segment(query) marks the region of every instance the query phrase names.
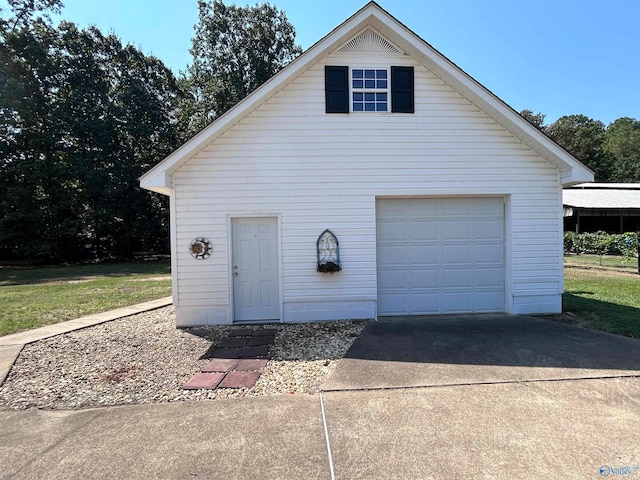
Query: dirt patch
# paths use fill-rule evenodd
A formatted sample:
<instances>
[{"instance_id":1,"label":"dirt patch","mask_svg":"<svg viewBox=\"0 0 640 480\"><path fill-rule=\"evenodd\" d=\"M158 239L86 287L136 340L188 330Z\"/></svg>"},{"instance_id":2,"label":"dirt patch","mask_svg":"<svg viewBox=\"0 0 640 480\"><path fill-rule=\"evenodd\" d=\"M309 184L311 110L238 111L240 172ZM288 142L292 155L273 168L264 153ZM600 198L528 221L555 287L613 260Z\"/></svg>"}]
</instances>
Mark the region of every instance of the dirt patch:
<instances>
[{"instance_id":1,"label":"dirt patch","mask_svg":"<svg viewBox=\"0 0 640 480\"><path fill-rule=\"evenodd\" d=\"M590 328L588 326L590 322L586 319L578 315L571 312L565 312L560 314L554 315L534 315L534 317L542 319L554 321L586 328Z\"/></svg>"},{"instance_id":2,"label":"dirt patch","mask_svg":"<svg viewBox=\"0 0 640 480\"><path fill-rule=\"evenodd\" d=\"M131 279L130 281L134 282L153 281L164 281L171 280L171 275L167 275L165 276L150 277Z\"/></svg>"},{"instance_id":3,"label":"dirt patch","mask_svg":"<svg viewBox=\"0 0 640 480\"><path fill-rule=\"evenodd\" d=\"M591 265L587 266L577 265L564 265L565 273L570 276L574 276L576 278L580 278L585 276L589 273L597 272L598 275L610 277L626 277L628 278L633 277L640 278L640 275L631 266L629 270L622 270L616 267L596 266Z\"/></svg>"}]
</instances>

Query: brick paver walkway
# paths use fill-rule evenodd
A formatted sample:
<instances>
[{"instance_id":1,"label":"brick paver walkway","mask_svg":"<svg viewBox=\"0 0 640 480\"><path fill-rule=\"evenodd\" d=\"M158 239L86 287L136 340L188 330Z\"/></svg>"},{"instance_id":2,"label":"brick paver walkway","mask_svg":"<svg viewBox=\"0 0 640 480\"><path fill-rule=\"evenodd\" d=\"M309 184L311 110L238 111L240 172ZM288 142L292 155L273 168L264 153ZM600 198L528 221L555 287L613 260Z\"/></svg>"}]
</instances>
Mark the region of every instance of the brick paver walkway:
<instances>
[{"instance_id":1,"label":"brick paver walkway","mask_svg":"<svg viewBox=\"0 0 640 480\"><path fill-rule=\"evenodd\" d=\"M248 328L239 328L231 331L229 335L213 353L211 362L206 365L187 382L183 385L183 389L246 388L253 387L267 364L269 351L275 340L276 329L261 329L255 330Z\"/></svg>"}]
</instances>

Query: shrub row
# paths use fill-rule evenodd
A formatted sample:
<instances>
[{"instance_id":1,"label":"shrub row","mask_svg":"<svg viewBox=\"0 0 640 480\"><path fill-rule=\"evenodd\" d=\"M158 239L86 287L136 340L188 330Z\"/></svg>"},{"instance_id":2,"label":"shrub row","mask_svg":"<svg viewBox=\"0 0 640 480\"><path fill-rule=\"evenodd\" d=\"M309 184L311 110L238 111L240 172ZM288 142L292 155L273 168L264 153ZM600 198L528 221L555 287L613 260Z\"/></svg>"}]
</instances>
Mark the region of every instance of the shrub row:
<instances>
[{"instance_id":1,"label":"shrub row","mask_svg":"<svg viewBox=\"0 0 640 480\"><path fill-rule=\"evenodd\" d=\"M628 258L638 256L638 234L632 232L620 234L609 234L602 231L592 233L585 233L577 234L573 232L564 232L564 253L587 254L610 255L621 255Z\"/></svg>"}]
</instances>

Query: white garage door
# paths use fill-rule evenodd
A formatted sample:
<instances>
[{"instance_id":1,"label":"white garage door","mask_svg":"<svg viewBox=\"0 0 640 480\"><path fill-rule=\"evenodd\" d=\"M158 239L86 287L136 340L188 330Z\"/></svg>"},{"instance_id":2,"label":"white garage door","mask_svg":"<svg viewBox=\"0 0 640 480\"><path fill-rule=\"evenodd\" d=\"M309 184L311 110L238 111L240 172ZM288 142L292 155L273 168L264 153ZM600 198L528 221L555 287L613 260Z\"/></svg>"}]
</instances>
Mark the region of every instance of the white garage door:
<instances>
[{"instance_id":1,"label":"white garage door","mask_svg":"<svg viewBox=\"0 0 640 480\"><path fill-rule=\"evenodd\" d=\"M378 315L406 315L504 311L505 280L504 265L504 204L502 198L481 198L395 199L381 199L377 201L377 241Z\"/></svg>"}]
</instances>

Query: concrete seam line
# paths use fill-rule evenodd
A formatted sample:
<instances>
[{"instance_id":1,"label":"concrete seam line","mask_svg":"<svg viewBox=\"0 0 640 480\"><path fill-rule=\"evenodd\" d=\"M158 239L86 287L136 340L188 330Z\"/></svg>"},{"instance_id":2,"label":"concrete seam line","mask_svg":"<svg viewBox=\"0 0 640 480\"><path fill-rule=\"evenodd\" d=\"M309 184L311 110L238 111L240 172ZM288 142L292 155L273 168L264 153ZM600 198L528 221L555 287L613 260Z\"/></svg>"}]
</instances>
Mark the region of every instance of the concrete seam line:
<instances>
[{"instance_id":1,"label":"concrete seam line","mask_svg":"<svg viewBox=\"0 0 640 480\"><path fill-rule=\"evenodd\" d=\"M24 348L25 344L19 344L11 346L18 350L15 354L13 360L10 362L8 362L8 368L5 370L0 370L0 388L8 377L20 354Z\"/></svg>"},{"instance_id":2,"label":"concrete seam line","mask_svg":"<svg viewBox=\"0 0 640 480\"><path fill-rule=\"evenodd\" d=\"M593 380L604 380L617 379L640 378L640 375L631 374L627 375L612 375L572 378L570 377L564 378L533 379L493 381L466 383L456 383L436 385L420 385L398 386L367 387L347 388L323 389L322 392L335 393L373 391L402 390L451 387L466 387L496 385L517 384L557 382Z\"/></svg>"},{"instance_id":3,"label":"concrete seam line","mask_svg":"<svg viewBox=\"0 0 640 480\"><path fill-rule=\"evenodd\" d=\"M323 398L322 392L320 392L320 402L323 424L326 444L328 455L330 469L331 479L335 480L335 475L329 438L328 434L328 430L325 413Z\"/></svg>"}]
</instances>

